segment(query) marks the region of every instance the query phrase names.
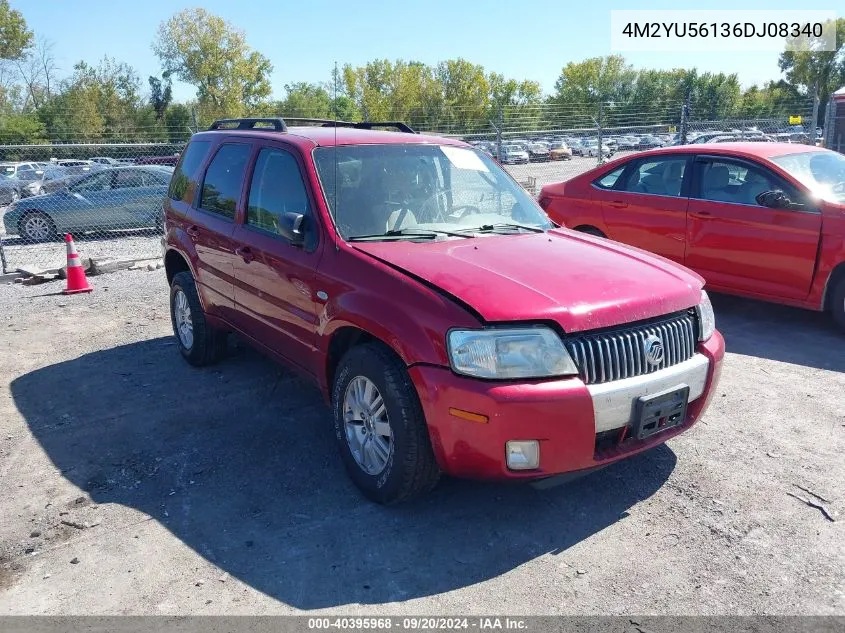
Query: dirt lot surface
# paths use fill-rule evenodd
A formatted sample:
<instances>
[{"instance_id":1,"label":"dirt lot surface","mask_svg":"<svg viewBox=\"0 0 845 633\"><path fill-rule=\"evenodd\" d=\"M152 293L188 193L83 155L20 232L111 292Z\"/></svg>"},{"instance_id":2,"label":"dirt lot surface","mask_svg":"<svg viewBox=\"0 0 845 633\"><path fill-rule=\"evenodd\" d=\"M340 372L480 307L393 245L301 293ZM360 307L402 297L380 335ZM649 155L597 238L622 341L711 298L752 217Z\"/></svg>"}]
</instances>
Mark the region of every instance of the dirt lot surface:
<instances>
[{"instance_id":1,"label":"dirt lot surface","mask_svg":"<svg viewBox=\"0 0 845 633\"><path fill-rule=\"evenodd\" d=\"M845 614L845 340L822 315L716 296L717 321L729 345L721 385L707 416L696 427L661 448L551 490L446 480L430 497L389 510L366 502L347 479L331 442L329 412L315 388L233 340L229 358L214 368L196 370L181 361L171 336L164 273L129 271L92 279L94 294L71 297L57 295L60 285L0 286L0 614L261 614L311 610L353 613L538 614ZM811 498L799 485L823 497L835 522L789 494Z\"/></svg>"}]
</instances>

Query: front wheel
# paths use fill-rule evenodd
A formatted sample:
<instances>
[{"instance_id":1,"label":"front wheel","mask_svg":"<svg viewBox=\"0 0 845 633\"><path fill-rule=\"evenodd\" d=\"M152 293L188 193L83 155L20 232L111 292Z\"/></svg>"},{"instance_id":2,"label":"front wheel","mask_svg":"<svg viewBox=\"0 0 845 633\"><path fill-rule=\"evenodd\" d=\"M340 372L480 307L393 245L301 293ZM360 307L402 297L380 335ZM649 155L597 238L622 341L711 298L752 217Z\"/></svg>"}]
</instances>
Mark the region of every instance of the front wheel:
<instances>
[{"instance_id":1,"label":"front wheel","mask_svg":"<svg viewBox=\"0 0 845 633\"><path fill-rule=\"evenodd\" d=\"M380 344L369 343L352 348L341 361L337 370L332 391L335 436L341 456L349 476L367 498L380 504L393 504L407 500L433 489L440 475L434 456L424 415L414 386L403 363L392 351Z\"/></svg>"},{"instance_id":2,"label":"front wheel","mask_svg":"<svg viewBox=\"0 0 845 633\"><path fill-rule=\"evenodd\" d=\"M193 366L202 366L214 363L224 354L227 340L226 333L215 329L208 324L199 298L194 280L191 274L183 271L175 275L171 284L170 303L172 326L182 355Z\"/></svg>"},{"instance_id":3,"label":"front wheel","mask_svg":"<svg viewBox=\"0 0 845 633\"><path fill-rule=\"evenodd\" d=\"M19 235L29 242L42 242L50 240L56 235L56 226L51 217L40 211L27 212L19 221Z\"/></svg>"},{"instance_id":4,"label":"front wheel","mask_svg":"<svg viewBox=\"0 0 845 633\"><path fill-rule=\"evenodd\" d=\"M845 277L841 277L832 290L830 308L834 320L842 330L845 330Z\"/></svg>"}]
</instances>

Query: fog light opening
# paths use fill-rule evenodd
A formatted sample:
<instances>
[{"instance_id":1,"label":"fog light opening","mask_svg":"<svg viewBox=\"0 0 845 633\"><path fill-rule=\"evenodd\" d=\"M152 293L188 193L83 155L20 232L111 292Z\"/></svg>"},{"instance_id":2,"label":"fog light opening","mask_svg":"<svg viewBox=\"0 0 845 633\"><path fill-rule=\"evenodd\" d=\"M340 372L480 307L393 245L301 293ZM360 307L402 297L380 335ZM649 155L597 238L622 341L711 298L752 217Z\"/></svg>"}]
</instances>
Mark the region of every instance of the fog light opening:
<instances>
[{"instance_id":1,"label":"fog light opening","mask_svg":"<svg viewBox=\"0 0 845 633\"><path fill-rule=\"evenodd\" d=\"M508 441L506 444L506 457L507 467L512 470L530 470L539 468L539 441L535 440L527 440L523 441Z\"/></svg>"}]
</instances>

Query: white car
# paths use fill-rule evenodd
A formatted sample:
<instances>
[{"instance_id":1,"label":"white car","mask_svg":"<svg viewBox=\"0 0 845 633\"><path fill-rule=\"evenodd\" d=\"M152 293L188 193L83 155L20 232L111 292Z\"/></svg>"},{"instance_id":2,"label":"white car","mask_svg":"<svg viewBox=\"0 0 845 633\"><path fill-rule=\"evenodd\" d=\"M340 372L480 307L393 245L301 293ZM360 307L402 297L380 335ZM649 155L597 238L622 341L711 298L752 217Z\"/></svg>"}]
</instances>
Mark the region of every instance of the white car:
<instances>
[{"instance_id":1,"label":"white car","mask_svg":"<svg viewBox=\"0 0 845 633\"><path fill-rule=\"evenodd\" d=\"M598 141L587 141L584 146L583 155L590 157L598 157L599 154ZM612 150L606 145L602 143L601 150L602 157L608 157L613 154Z\"/></svg>"}]
</instances>

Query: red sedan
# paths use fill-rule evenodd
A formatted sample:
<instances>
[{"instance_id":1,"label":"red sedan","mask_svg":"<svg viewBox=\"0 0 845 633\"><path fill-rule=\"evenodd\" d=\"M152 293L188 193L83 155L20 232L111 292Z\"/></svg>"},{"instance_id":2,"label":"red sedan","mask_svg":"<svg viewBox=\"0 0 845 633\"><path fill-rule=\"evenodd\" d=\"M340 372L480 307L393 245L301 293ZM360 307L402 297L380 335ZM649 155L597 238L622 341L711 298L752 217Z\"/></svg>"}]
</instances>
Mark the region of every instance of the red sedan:
<instances>
[{"instance_id":1,"label":"red sedan","mask_svg":"<svg viewBox=\"0 0 845 633\"><path fill-rule=\"evenodd\" d=\"M688 145L643 152L613 161L563 183L547 185L541 192L540 203L553 220L571 228L646 249L687 266L703 276L709 289L816 310L829 310L839 325L845 328L845 156L825 149L797 144L764 143L729 143L714 145Z\"/></svg>"}]
</instances>

